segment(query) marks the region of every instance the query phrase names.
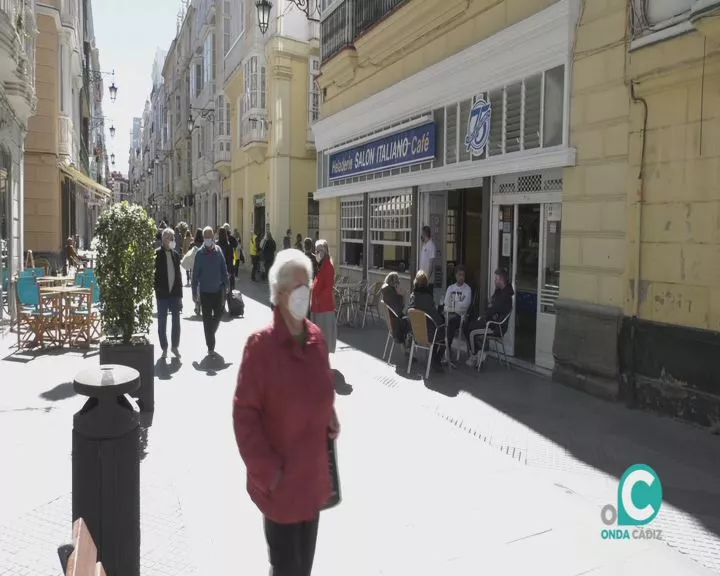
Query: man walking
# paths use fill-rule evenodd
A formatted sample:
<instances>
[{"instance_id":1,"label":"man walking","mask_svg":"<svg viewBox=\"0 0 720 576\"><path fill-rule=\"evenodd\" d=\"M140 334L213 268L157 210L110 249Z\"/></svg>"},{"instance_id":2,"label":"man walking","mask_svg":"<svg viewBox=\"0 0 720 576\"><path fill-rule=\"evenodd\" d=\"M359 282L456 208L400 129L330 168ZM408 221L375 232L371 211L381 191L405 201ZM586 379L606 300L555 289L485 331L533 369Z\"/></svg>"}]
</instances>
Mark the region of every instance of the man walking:
<instances>
[{"instance_id":1,"label":"man walking","mask_svg":"<svg viewBox=\"0 0 720 576\"><path fill-rule=\"evenodd\" d=\"M193 299L200 302L204 327L205 337L209 356L215 356L216 332L224 312L225 300L229 284L227 265L221 249L215 244L214 233L212 227L206 227L203 231L203 247L198 250L193 267L192 286Z\"/></svg>"},{"instance_id":2,"label":"man walking","mask_svg":"<svg viewBox=\"0 0 720 576\"><path fill-rule=\"evenodd\" d=\"M164 229L161 235L162 245L156 250L155 261L155 293L157 301L158 325L158 332L163 358L167 355L168 344L166 331L167 327L167 316L169 311L172 317L171 340L172 352L175 357L180 358L179 345L181 328L180 323L180 314L182 310L183 285L180 267L180 257L176 249L175 231L169 227Z\"/></svg>"},{"instance_id":3,"label":"man walking","mask_svg":"<svg viewBox=\"0 0 720 576\"><path fill-rule=\"evenodd\" d=\"M285 237L283 239L283 250L289 249L291 248L292 238L292 234L291 229L287 229Z\"/></svg>"}]
</instances>

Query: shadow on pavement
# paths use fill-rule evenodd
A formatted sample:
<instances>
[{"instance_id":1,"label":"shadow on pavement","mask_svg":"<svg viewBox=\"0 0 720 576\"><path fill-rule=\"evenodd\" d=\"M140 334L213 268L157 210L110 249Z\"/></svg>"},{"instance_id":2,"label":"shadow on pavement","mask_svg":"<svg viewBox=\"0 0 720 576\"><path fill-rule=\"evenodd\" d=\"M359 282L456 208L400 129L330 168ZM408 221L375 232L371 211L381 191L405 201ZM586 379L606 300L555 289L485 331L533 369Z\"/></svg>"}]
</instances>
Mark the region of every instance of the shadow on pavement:
<instances>
[{"instance_id":1,"label":"shadow on pavement","mask_svg":"<svg viewBox=\"0 0 720 576\"><path fill-rule=\"evenodd\" d=\"M67 347L37 348L15 350L0 360L3 361L26 364L38 358L46 357L69 356L74 356L81 357L85 359L95 356L99 354L99 349L96 344L88 348L71 348Z\"/></svg>"},{"instance_id":2,"label":"shadow on pavement","mask_svg":"<svg viewBox=\"0 0 720 576\"><path fill-rule=\"evenodd\" d=\"M353 388L346 380L344 375L337 369L332 370L334 376L335 390L338 395L345 396L352 394Z\"/></svg>"},{"instance_id":3,"label":"shadow on pavement","mask_svg":"<svg viewBox=\"0 0 720 576\"><path fill-rule=\"evenodd\" d=\"M77 394L74 390L72 382L65 382L67 383L62 383L47 391L40 394L41 398L54 402L64 400L75 396Z\"/></svg>"},{"instance_id":4,"label":"shadow on pavement","mask_svg":"<svg viewBox=\"0 0 720 576\"><path fill-rule=\"evenodd\" d=\"M720 484L711 480L720 478L720 438L689 424L650 412L629 409L621 404L604 401L554 382L546 378L514 368L506 369L490 359L479 374L463 366L434 375L425 384L428 389L453 398L462 391L479 401L476 421L477 435L488 436L504 433L495 418L484 418L483 404L503 413L508 417L507 426L521 425L559 446L558 455L565 450L577 460L619 479L629 465L644 463L654 467L662 480L665 501L694 517L709 531L720 536ZM340 327L338 339L378 359L382 357L385 331L375 327L363 330ZM419 356L410 376L406 375L407 359L396 347L393 357L398 377L420 379L425 357ZM532 446L526 455L526 464L534 466L553 467L552 457L533 451Z\"/></svg>"},{"instance_id":5,"label":"shadow on pavement","mask_svg":"<svg viewBox=\"0 0 720 576\"><path fill-rule=\"evenodd\" d=\"M206 356L199 362L196 361L192 364L196 371L207 373L205 374L209 376L215 376L218 372L226 369L233 364L226 362L224 358L218 354L215 356Z\"/></svg>"},{"instance_id":6,"label":"shadow on pavement","mask_svg":"<svg viewBox=\"0 0 720 576\"><path fill-rule=\"evenodd\" d=\"M173 357L169 359L161 357L157 361L155 365L155 376L161 380L168 380L172 379L172 375L178 372L182 366L181 360L177 357Z\"/></svg>"},{"instance_id":7,"label":"shadow on pavement","mask_svg":"<svg viewBox=\"0 0 720 576\"><path fill-rule=\"evenodd\" d=\"M141 412L139 419L140 423L139 428L139 443L140 461L143 462L148 455L148 442L149 430L152 426L153 420L153 413Z\"/></svg>"}]
</instances>

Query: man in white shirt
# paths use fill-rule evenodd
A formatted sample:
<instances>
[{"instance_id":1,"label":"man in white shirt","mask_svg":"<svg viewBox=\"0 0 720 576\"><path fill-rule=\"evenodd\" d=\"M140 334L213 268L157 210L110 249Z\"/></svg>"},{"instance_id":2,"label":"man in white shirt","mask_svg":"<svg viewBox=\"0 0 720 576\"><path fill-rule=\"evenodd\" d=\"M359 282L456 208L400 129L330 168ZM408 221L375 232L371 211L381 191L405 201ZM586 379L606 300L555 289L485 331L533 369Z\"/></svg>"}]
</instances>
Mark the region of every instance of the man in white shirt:
<instances>
[{"instance_id":1,"label":"man in white shirt","mask_svg":"<svg viewBox=\"0 0 720 576\"><path fill-rule=\"evenodd\" d=\"M444 301L444 307L447 319L447 324L446 328L448 357L452 348L453 339L460 329L463 317L467 315L472 302L472 292L470 286L465 283L466 275L466 271L464 265L459 265L455 267L455 275L456 283L448 287Z\"/></svg>"},{"instance_id":2,"label":"man in white shirt","mask_svg":"<svg viewBox=\"0 0 720 576\"><path fill-rule=\"evenodd\" d=\"M429 282L429 288L431 292L434 290L434 261L436 257L436 247L431 237L431 230L429 226L425 226L422 228L421 237L422 245L420 255L419 269L424 271L428 278Z\"/></svg>"}]
</instances>

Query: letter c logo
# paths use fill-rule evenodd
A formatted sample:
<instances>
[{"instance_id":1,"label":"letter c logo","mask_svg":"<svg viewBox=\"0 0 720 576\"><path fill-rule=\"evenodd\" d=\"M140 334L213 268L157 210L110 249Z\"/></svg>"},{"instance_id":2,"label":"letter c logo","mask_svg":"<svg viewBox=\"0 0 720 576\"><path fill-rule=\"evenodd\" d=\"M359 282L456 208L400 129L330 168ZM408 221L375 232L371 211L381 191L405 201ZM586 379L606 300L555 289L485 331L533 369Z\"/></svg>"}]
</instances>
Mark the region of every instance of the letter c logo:
<instances>
[{"instance_id":1,"label":"letter c logo","mask_svg":"<svg viewBox=\"0 0 720 576\"><path fill-rule=\"evenodd\" d=\"M649 466L642 464L638 464L627 469L621 478L618 489L618 525L645 525L657 516L662 502L662 485L656 472Z\"/></svg>"}]
</instances>

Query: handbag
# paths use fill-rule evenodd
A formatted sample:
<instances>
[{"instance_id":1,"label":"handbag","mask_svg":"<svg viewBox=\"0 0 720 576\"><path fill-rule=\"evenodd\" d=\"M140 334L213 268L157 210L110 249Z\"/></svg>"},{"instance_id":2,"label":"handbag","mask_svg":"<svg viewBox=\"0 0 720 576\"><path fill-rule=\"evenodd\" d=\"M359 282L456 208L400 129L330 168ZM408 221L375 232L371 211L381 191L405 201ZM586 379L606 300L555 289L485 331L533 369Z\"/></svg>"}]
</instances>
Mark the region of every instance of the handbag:
<instances>
[{"instance_id":1,"label":"handbag","mask_svg":"<svg viewBox=\"0 0 720 576\"><path fill-rule=\"evenodd\" d=\"M332 491L331 495L328 501L320 510L326 510L336 506L342 501L337 457L336 440L328 438L327 442L328 456L328 461L331 479Z\"/></svg>"}]
</instances>

